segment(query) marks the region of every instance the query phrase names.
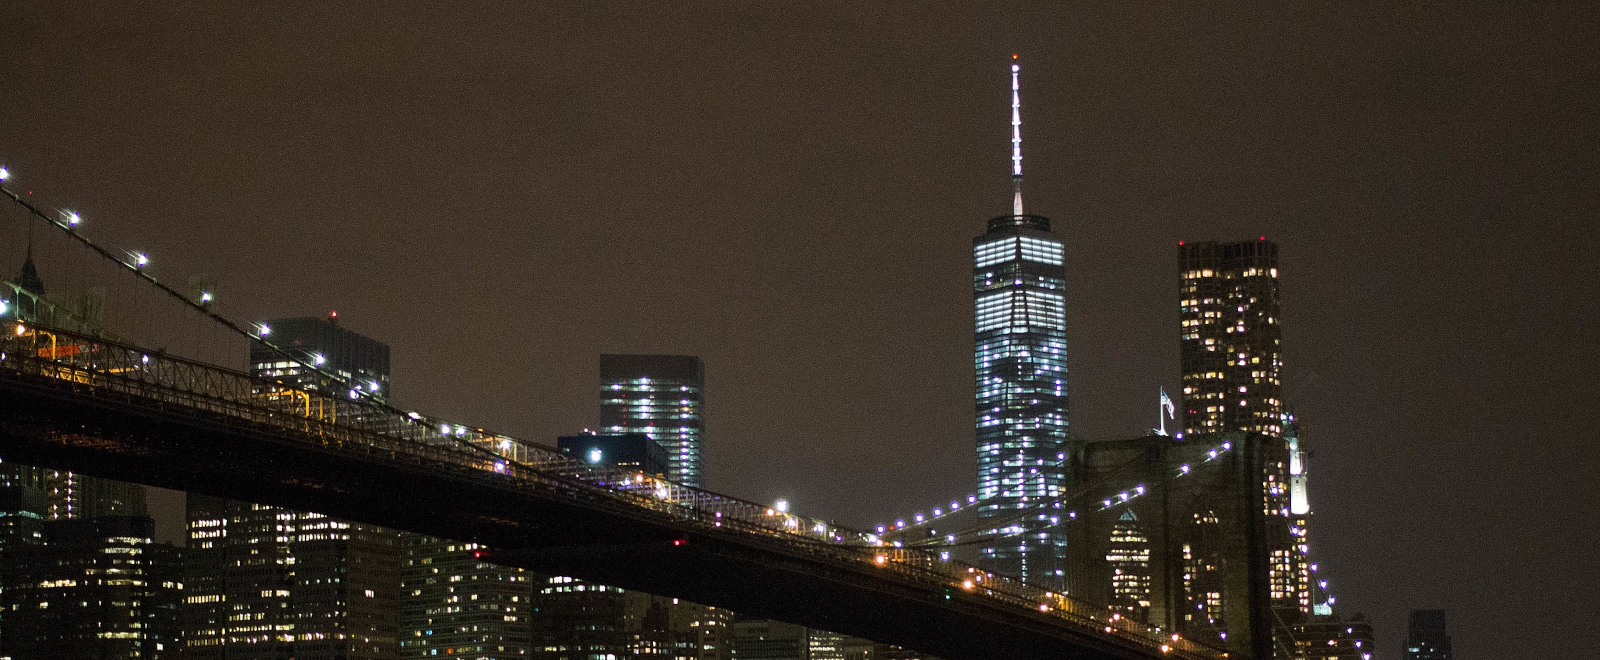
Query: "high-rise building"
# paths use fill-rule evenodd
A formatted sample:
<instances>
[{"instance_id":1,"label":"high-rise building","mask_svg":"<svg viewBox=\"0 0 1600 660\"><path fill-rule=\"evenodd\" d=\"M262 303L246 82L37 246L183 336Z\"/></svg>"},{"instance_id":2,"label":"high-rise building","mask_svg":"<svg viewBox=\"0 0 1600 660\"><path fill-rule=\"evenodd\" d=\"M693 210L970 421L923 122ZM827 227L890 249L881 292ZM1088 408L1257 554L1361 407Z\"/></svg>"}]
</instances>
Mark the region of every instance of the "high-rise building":
<instances>
[{"instance_id":1,"label":"high-rise building","mask_svg":"<svg viewBox=\"0 0 1600 660\"><path fill-rule=\"evenodd\" d=\"M533 575L525 570L484 563L477 554L480 545L408 533L402 535L404 562L402 578L400 658L460 657L481 660L504 660L529 657L531 652Z\"/></svg>"},{"instance_id":2,"label":"high-rise building","mask_svg":"<svg viewBox=\"0 0 1600 660\"><path fill-rule=\"evenodd\" d=\"M1182 359L1184 427L1186 435L1232 431L1258 432L1273 436L1282 435L1284 405L1281 399L1281 338L1278 275L1278 247L1263 237L1256 241L1232 242L1180 242Z\"/></svg>"},{"instance_id":3,"label":"high-rise building","mask_svg":"<svg viewBox=\"0 0 1600 660\"><path fill-rule=\"evenodd\" d=\"M642 433L659 443L666 452L669 480L699 489L703 479L702 452L704 421L704 368L699 357L674 355L608 355L600 357L601 399L601 429L609 434Z\"/></svg>"},{"instance_id":4,"label":"high-rise building","mask_svg":"<svg viewBox=\"0 0 1600 660\"><path fill-rule=\"evenodd\" d=\"M1021 191L1019 64L1012 63L1013 180L1014 186L1013 214L989 219L986 233L974 238L975 364L977 461L981 519L1012 531L980 550L980 562L991 571L1018 576L1032 583L1061 588L1067 538L1050 521L1050 504L1063 494L1068 422L1064 244L1051 233L1049 218L1023 213Z\"/></svg>"},{"instance_id":5,"label":"high-rise building","mask_svg":"<svg viewBox=\"0 0 1600 660\"><path fill-rule=\"evenodd\" d=\"M1106 560L1112 570L1112 606L1139 620L1147 620L1151 606L1152 580L1151 571L1152 551L1149 539L1140 520L1131 508L1121 514L1112 528L1107 550Z\"/></svg>"},{"instance_id":6,"label":"high-rise building","mask_svg":"<svg viewBox=\"0 0 1600 660\"><path fill-rule=\"evenodd\" d=\"M388 660L397 657L401 562L398 533L380 527L338 520L321 514L191 494L187 501L188 551L185 620L185 658L243 660L295 657L301 660ZM302 365L260 344L251 347L252 374L306 390L326 389L331 381L311 374L308 366L330 373L382 400L388 393L389 350L386 345L338 326L331 317L274 320L263 325L265 337L307 365Z\"/></svg>"},{"instance_id":7,"label":"high-rise building","mask_svg":"<svg viewBox=\"0 0 1600 660\"><path fill-rule=\"evenodd\" d=\"M5 614L0 636L0 657L23 659L74 658L162 659L178 657L179 610L183 597L180 549L153 543L154 521L143 516L105 516L87 519L69 519L44 522L44 544L7 548L0 569L0 610Z\"/></svg>"},{"instance_id":8,"label":"high-rise building","mask_svg":"<svg viewBox=\"0 0 1600 660\"><path fill-rule=\"evenodd\" d=\"M1408 660L1451 660L1452 655L1450 638L1446 632L1444 610L1413 610L1410 614L1404 658Z\"/></svg>"}]
</instances>

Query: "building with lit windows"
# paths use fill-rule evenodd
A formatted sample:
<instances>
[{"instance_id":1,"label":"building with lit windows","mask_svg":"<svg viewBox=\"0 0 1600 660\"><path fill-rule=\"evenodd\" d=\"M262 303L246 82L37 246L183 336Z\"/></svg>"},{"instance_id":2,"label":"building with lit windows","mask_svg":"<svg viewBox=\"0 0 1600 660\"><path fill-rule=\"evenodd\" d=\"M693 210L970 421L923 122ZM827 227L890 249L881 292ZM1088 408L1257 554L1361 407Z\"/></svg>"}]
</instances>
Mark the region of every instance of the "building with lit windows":
<instances>
[{"instance_id":1,"label":"building with lit windows","mask_svg":"<svg viewBox=\"0 0 1600 660\"><path fill-rule=\"evenodd\" d=\"M1182 362L1184 428L1187 435L1233 431L1255 432L1280 437L1284 408L1281 398L1281 338L1278 275L1278 246L1263 238L1259 240L1228 243L1212 242L1180 242Z\"/></svg>"},{"instance_id":2,"label":"building with lit windows","mask_svg":"<svg viewBox=\"0 0 1600 660\"><path fill-rule=\"evenodd\" d=\"M1064 246L1051 232L1049 218L1023 213L1021 187L1019 64L1012 63L1014 213L988 220L986 232L973 239L974 262L976 433L980 519L1013 531L980 549L979 561L985 568L1056 589L1063 585L1066 537L1050 523L1048 503L1063 495L1068 419Z\"/></svg>"},{"instance_id":3,"label":"building with lit windows","mask_svg":"<svg viewBox=\"0 0 1600 660\"><path fill-rule=\"evenodd\" d=\"M1310 509L1306 481L1306 456L1303 433L1283 402L1281 376L1283 364L1279 286L1279 248L1264 238L1237 242L1181 241L1179 247L1182 404L1184 436L1240 431L1260 433L1275 440L1265 465L1266 511L1271 519L1268 536L1271 599L1279 617L1289 622L1305 621L1316 614L1312 596L1312 573L1308 557Z\"/></svg>"},{"instance_id":4,"label":"building with lit windows","mask_svg":"<svg viewBox=\"0 0 1600 660\"><path fill-rule=\"evenodd\" d=\"M1138 517L1131 509L1124 511L1112 528L1106 558L1112 573L1112 605L1123 613L1139 620L1147 620L1151 605L1151 545Z\"/></svg>"},{"instance_id":5,"label":"building with lit windows","mask_svg":"<svg viewBox=\"0 0 1600 660\"><path fill-rule=\"evenodd\" d=\"M552 576L544 579L538 586L534 599L532 657L547 660L592 660L596 658L656 657L665 660L732 660L731 613L727 610L605 585L594 584L564 576Z\"/></svg>"},{"instance_id":6,"label":"building with lit windows","mask_svg":"<svg viewBox=\"0 0 1600 660\"><path fill-rule=\"evenodd\" d=\"M1452 660L1451 640L1446 631L1444 610L1412 610L1409 617L1407 637L1404 656L1404 660Z\"/></svg>"},{"instance_id":7,"label":"building with lit windows","mask_svg":"<svg viewBox=\"0 0 1600 660\"><path fill-rule=\"evenodd\" d=\"M266 505L191 494L187 497L187 583L184 623L185 659L263 660L292 657L302 660L388 660L398 657L401 558L398 533L380 527ZM264 337L290 354L286 356L258 343L250 348L251 373L300 389L325 390L337 381L314 374L313 369L337 376L351 388L359 387L380 400L389 394L389 349L385 344L338 326L331 314L328 319L304 318L274 320L260 326Z\"/></svg>"},{"instance_id":8,"label":"building with lit windows","mask_svg":"<svg viewBox=\"0 0 1600 660\"><path fill-rule=\"evenodd\" d=\"M1359 613L1347 620L1334 616L1317 617L1312 620L1290 625L1291 629L1295 660L1373 660L1375 655L1373 630L1371 624L1363 615Z\"/></svg>"},{"instance_id":9,"label":"building with lit windows","mask_svg":"<svg viewBox=\"0 0 1600 660\"><path fill-rule=\"evenodd\" d=\"M0 634L0 656L14 658L122 658L155 660L178 657L179 611L184 592L181 580L181 549L153 543L154 521L143 516L105 516L86 519L72 519L43 522L43 545L8 547L0 567L0 607L5 614Z\"/></svg>"},{"instance_id":10,"label":"building with lit windows","mask_svg":"<svg viewBox=\"0 0 1600 660\"><path fill-rule=\"evenodd\" d=\"M641 433L653 439L665 450L669 480L696 488L701 487L703 474L701 457L704 425L704 368L699 357L675 355L608 355L600 356L601 402L601 429L608 434Z\"/></svg>"},{"instance_id":11,"label":"building with lit windows","mask_svg":"<svg viewBox=\"0 0 1600 660\"><path fill-rule=\"evenodd\" d=\"M488 564L478 557L479 545L407 533L402 535L403 551L400 658L458 657L485 660L523 659L531 655L533 574L521 569Z\"/></svg>"}]
</instances>

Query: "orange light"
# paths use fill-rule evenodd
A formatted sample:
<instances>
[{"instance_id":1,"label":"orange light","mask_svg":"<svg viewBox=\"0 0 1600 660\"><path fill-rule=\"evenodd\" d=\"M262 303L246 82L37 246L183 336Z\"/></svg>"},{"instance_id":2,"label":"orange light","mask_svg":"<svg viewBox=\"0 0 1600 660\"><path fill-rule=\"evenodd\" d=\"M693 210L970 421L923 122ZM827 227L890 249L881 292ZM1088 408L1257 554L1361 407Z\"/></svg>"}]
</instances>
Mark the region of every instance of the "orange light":
<instances>
[{"instance_id":1,"label":"orange light","mask_svg":"<svg viewBox=\"0 0 1600 660\"><path fill-rule=\"evenodd\" d=\"M967 590L972 590L974 587L974 582L971 580L965 580L963 583L963 588Z\"/></svg>"},{"instance_id":2,"label":"orange light","mask_svg":"<svg viewBox=\"0 0 1600 660\"><path fill-rule=\"evenodd\" d=\"M1013 59L1015 60L1019 59L1019 55L1015 53L1013 55Z\"/></svg>"},{"instance_id":3,"label":"orange light","mask_svg":"<svg viewBox=\"0 0 1600 660\"><path fill-rule=\"evenodd\" d=\"M886 564L887 558L885 555L880 554L875 556L875 562L880 565Z\"/></svg>"}]
</instances>

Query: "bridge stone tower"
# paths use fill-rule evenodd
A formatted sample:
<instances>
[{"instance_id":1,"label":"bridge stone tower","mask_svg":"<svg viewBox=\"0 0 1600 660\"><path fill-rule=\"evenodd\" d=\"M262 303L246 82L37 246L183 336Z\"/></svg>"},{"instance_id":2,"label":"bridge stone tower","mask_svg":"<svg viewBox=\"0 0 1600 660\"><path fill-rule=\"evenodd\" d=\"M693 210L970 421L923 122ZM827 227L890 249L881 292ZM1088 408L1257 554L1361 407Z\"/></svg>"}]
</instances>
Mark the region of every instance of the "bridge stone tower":
<instances>
[{"instance_id":1,"label":"bridge stone tower","mask_svg":"<svg viewBox=\"0 0 1600 660\"><path fill-rule=\"evenodd\" d=\"M1107 602L1126 616L1141 619L1194 640L1227 648L1234 658L1273 658L1269 539L1288 532L1287 517L1266 515L1281 504L1262 478L1287 450L1282 440L1265 435L1239 432L1179 438L1156 435L1119 441L1071 443L1067 477L1072 484L1140 484L1143 494L1120 503L1118 493L1087 488L1063 504L1079 514L1064 524L1070 539L1066 589L1070 595L1092 602ZM1230 449L1211 456L1210 452L1225 443Z\"/></svg>"}]
</instances>

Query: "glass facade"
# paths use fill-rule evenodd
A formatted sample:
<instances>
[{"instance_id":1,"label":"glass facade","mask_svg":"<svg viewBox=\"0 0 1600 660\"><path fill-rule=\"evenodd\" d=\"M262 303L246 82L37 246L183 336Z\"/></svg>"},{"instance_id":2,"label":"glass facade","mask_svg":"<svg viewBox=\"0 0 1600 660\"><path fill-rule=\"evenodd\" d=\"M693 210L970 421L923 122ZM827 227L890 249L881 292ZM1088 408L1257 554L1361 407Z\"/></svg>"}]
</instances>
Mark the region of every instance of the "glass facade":
<instances>
[{"instance_id":1,"label":"glass facade","mask_svg":"<svg viewBox=\"0 0 1600 660\"><path fill-rule=\"evenodd\" d=\"M994 524L998 540L980 549L980 560L987 569L1059 589L1063 581L1067 539L1051 520L1050 503L1063 496L1068 416L1063 244L1051 234L1047 217L1017 214L989 220L987 232L974 239L976 431L980 518Z\"/></svg>"},{"instance_id":2,"label":"glass facade","mask_svg":"<svg viewBox=\"0 0 1600 660\"><path fill-rule=\"evenodd\" d=\"M601 427L605 434L641 433L656 441L666 451L667 473L671 481L697 488L702 486L702 451L704 420L704 385L703 366L699 357L671 355L608 355L600 358L601 396Z\"/></svg>"}]
</instances>

